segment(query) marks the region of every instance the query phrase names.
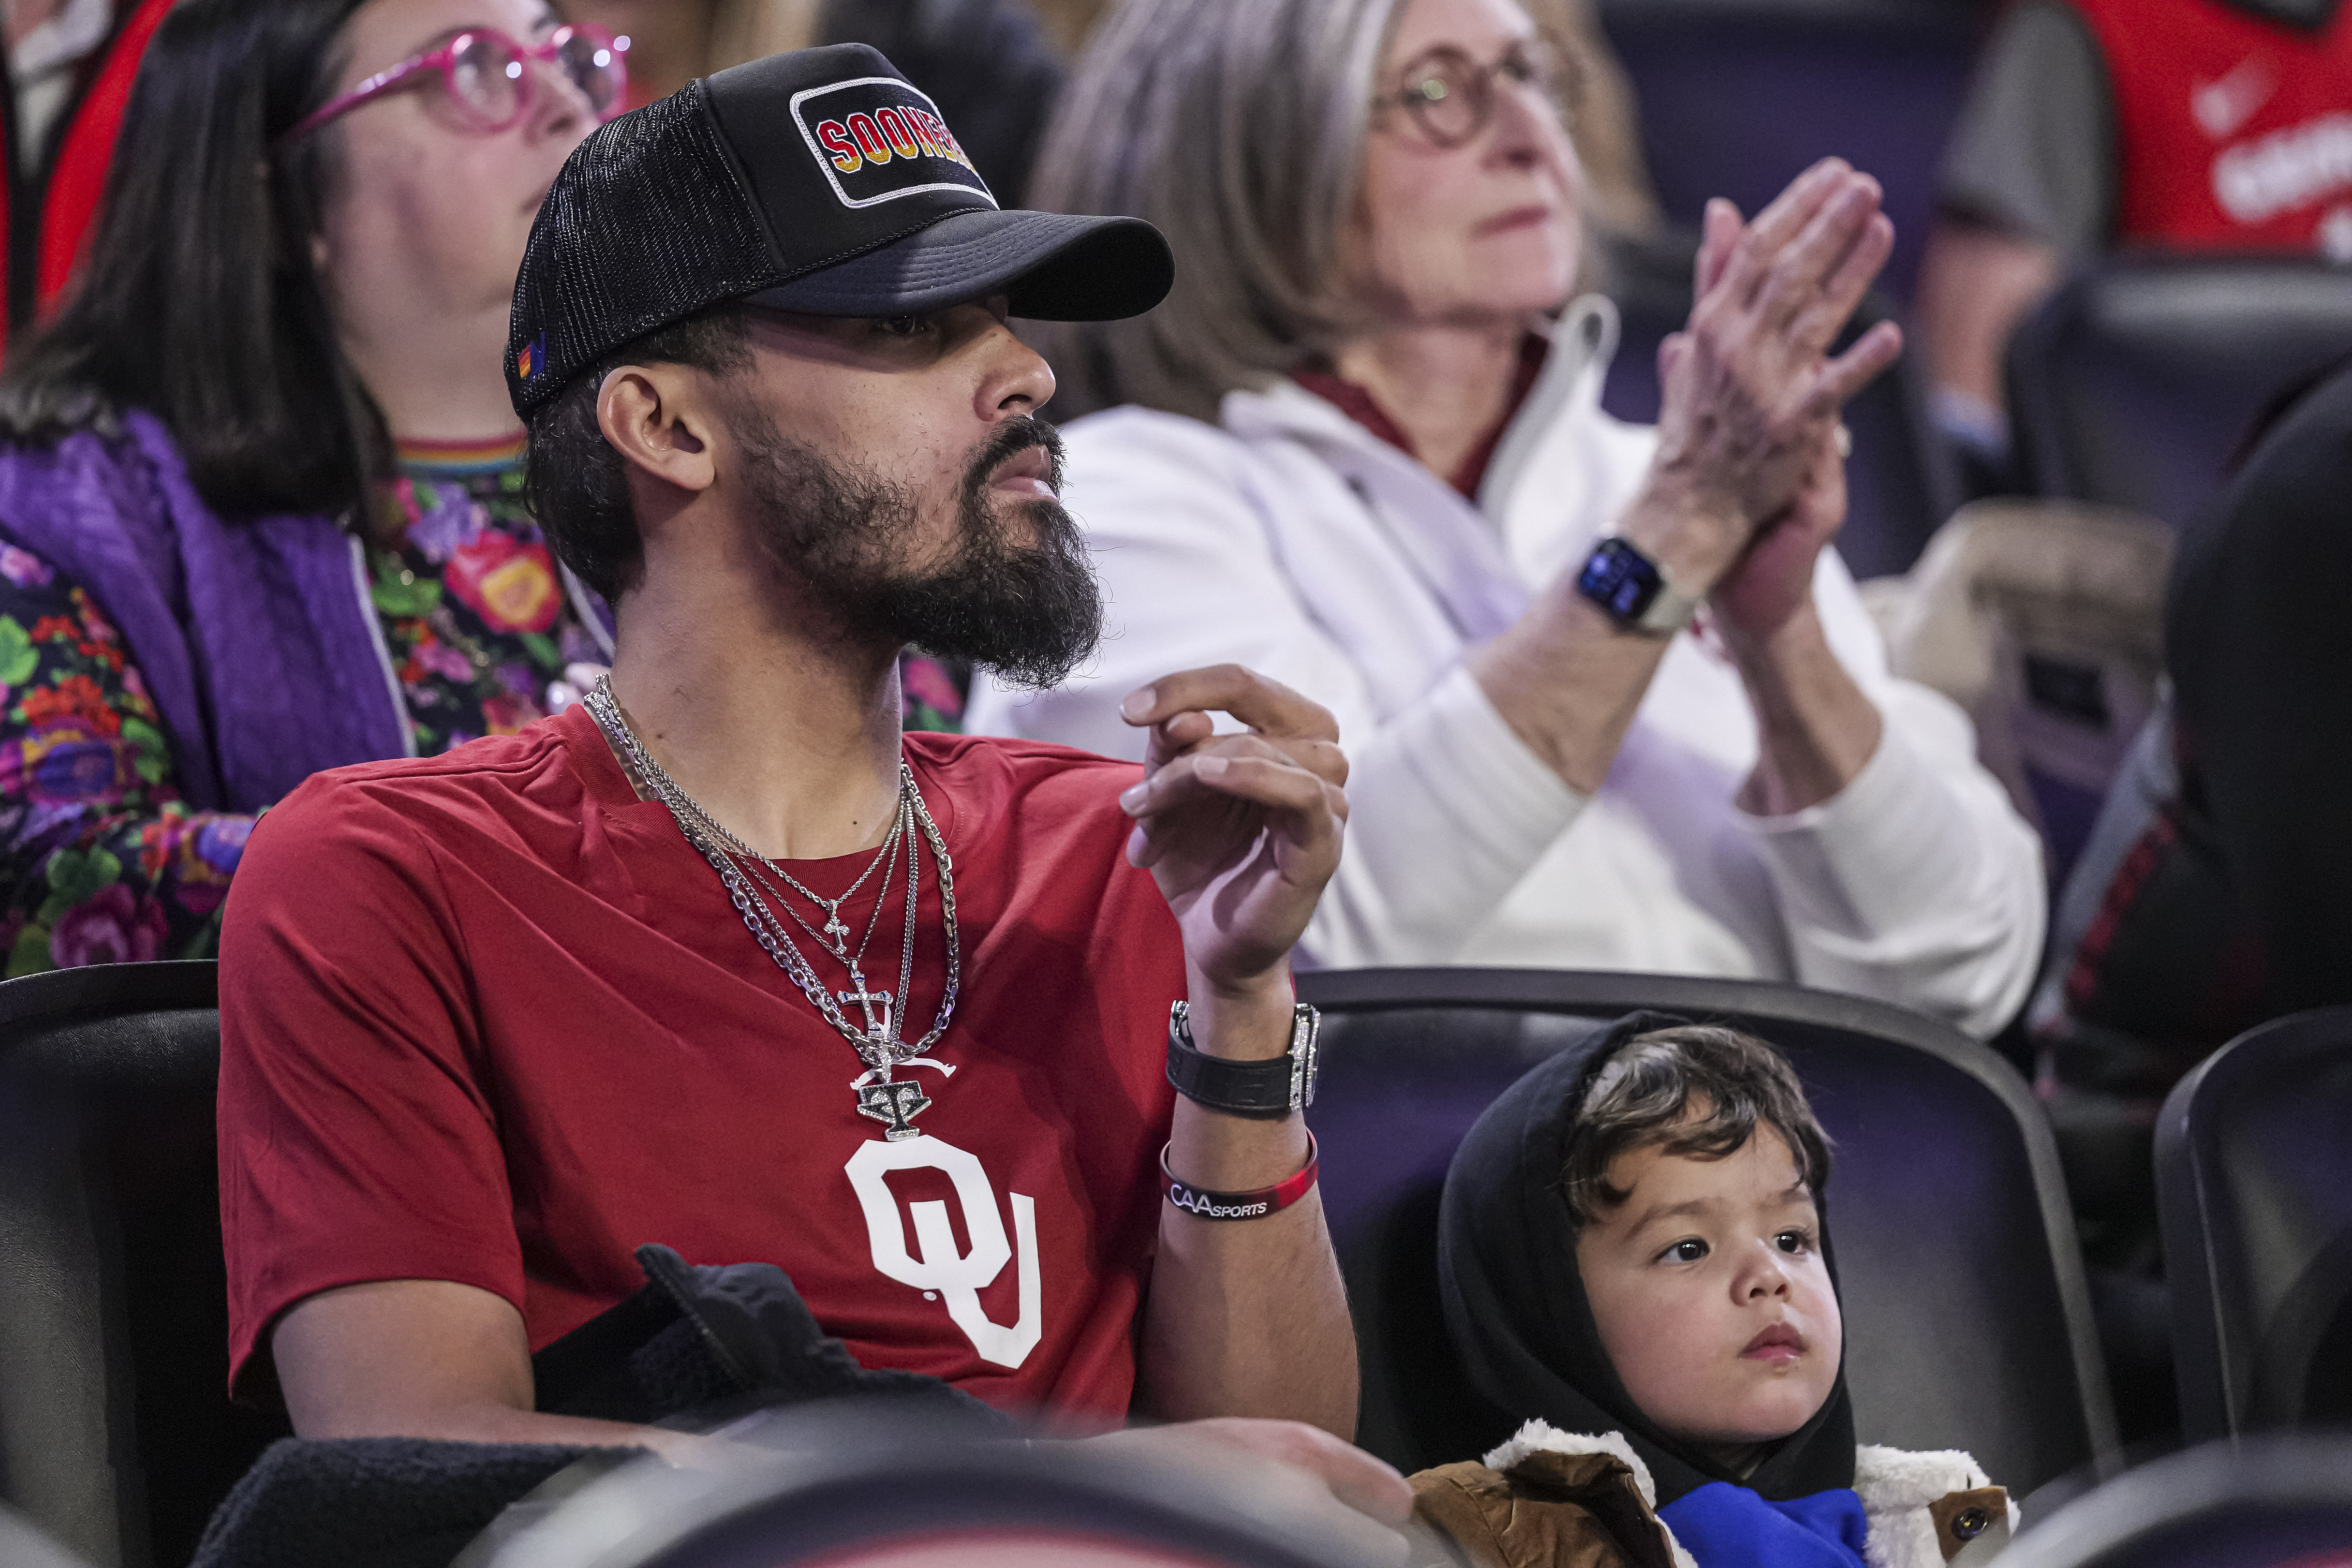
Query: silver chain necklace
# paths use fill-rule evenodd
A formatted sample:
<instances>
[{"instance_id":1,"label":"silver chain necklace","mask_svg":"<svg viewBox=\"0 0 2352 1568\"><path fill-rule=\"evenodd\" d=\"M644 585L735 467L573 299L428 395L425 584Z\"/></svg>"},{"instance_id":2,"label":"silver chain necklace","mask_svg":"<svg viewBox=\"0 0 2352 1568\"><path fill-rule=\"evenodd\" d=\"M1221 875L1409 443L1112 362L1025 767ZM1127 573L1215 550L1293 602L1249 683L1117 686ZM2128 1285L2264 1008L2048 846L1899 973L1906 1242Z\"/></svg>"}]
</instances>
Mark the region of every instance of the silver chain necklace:
<instances>
[{"instance_id":1,"label":"silver chain necklace","mask_svg":"<svg viewBox=\"0 0 2352 1568\"><path fill-rule=\"evenodd\" d=\"M676 783L643 746L609 690L609 677L602 677L583 695L583 705L638 779L667 806L688 843L711 864L754 940L856 1052L868 1069L852 1081L857 1113L885 1124L885 1138L895 1141L919 1135L911 1121L932 1104L915 1079L892 1079L894 1068L930 1068L950 1078L955 1067L923 1055L942 1037L951 1019L960 988L960 948L951 858L907 763L901 757L899 801L891 839L905 843L909 825L920 833L935 862L946 931L947 980L939 1012L931 1028L915 1043L902 1040L899 1003L909 995L919 879L919 857L908 852L899 987L896 996L868 986L856 961L846 960L854 989L835 995L822 982L756 884L736 863L736 856L784 875L779 867L743 846ZM840 1003L859 1005L868 1026L862 1031L850 1023ZM866 937L871 937L890 878L887 875ZM786 913L808 929L787 903Z\"/></svg>"},{"instance_id":2,"label":"silver chain necklace","mask_svg":"<svg viewBox=\"0 0 2352 1568\"><path fill-rule=\"evenodd\" d=\"M887 857L895 865L896 852L907 825L903 787L900 809L895 814L892 830L867 866L843 894L829 900L814 892L772 858L759 855L695 805L698 816L731 854L760 865L824 911L827 920L821 931L810 926L777 890L786 910L816 941L838 959L847 959L847 939L852 929L839 918L839 908L853 897ZM887 876L882 889L877 890L877 913L887 894ZM869 921L867 934L869 941L874 925Z\"/></svg>"}]
</instances>

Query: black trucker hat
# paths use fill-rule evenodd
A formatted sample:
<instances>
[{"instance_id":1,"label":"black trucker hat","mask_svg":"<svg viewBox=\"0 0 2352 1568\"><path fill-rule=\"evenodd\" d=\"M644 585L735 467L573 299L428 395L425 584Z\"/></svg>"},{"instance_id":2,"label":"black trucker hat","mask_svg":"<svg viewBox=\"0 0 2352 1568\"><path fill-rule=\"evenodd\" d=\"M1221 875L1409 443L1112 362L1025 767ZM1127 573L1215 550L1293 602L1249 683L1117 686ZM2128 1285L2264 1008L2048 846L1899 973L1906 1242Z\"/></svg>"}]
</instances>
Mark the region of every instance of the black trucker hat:
<instances>
[{"instance_id":1,"label":"black trucker hat","mask_svg":"<svg viewBox=\"0 0 2352 1568\"><path fill-rule=\"evenodd\" d=\"M1160 233L1142 220L1002 210L932 102L874 48L853 43L777 55L721 71L602 126L571 154L542 203L530 238L515 292L506 370L514 407L527 416L576 374L631 341L727 300L825 316L899 316L1007 292L1013 315L1055 320L1110 320L1141 313L1160 301L1173 280L1173 258Z\"/></svg>"}]
</instances>

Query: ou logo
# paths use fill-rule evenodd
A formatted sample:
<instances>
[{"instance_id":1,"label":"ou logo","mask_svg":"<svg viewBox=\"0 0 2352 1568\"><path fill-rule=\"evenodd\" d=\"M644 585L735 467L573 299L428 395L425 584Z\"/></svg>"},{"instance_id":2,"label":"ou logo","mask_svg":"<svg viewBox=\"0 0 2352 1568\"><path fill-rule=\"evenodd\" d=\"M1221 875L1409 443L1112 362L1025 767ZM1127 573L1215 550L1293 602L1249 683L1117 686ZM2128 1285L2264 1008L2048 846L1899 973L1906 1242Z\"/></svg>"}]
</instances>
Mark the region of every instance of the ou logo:
<instances>
[{"instance_id":1,"label":"ou logo","mask_svg":"<svg viewBox=\"0 0 2352 1568\"><path fill-rule=\"evenodd\" d=\"M939 1292L954 1323L965 1333L982 1360L1010 1368L1018 1368L1041 1338L1042 1299L1034 1199L1025 1194L1011 1194L1018 1251L1019 1320L1010 1328L992 1322L982 1309L977 1291L994 1281L1015 1254L1007 1238L992 1186L978 1157L926 1134L897 1142L876 1140L862 1143L845 1167L867 1221L873 1264L884 1277L913 1288ZM885 1179L889 1171L937 1169L951 1179L963 1216L971 1251L960 1255L944 1202L929 1201L909 1203L917 1251L910 1254L898 1201Z\"/></svg>"}]
</instances>

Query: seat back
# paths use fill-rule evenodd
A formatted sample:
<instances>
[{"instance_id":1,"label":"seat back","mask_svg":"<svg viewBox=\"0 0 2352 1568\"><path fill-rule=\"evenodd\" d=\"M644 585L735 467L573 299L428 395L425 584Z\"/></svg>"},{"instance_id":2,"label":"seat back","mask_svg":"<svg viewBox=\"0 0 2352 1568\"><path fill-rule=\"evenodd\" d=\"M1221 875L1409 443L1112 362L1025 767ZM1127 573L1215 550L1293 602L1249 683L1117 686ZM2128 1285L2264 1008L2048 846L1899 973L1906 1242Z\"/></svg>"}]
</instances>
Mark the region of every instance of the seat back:
<instances>
[{"instance_id":1,"label":"seat back","mask_svg":"<svg viewBox=\"0 0 2352 1568\"><path fill-rule=\"evenodd\" d=\"M2021 325L2010 346L2006 375L2020 465L2034 492L2131 508L2180 527L2223 486L2230 459L2277 395L2352 352L2352 279L2340 268L2312 258L2120 257L2097 263L2071 279Z\"/></svg>"},{"instance_id":2,"label":"seat back","mask_svg":"<svg viewBox=\"0 0 2352 1568\"><path fill-rule=\"evenodd\" d=\"M2194 1440L2284 1426L2352 1425L2352 1006L2305 1013L2255 1027L2211 1056L2176 1086L2163 1106L2155 1138L2158 1189L2185 1434Z\"/></svg>"},{"instance_id":3,"label":"seat back","mask_svg":"<svg viewBox=\"0 0 2352 1568\"><path fill-rule=\"evenodd\" d=\"M2024 1531L2000 1558L2001 1568L2341 1568L2352 1555L2352 1436L2277 1434L2242 1443L2216 1442L2138 1466L2037 1521L2029 1514Z\"/></svg>"},{"instance_id":4,"label":"seat back","mask_svg":"<svg viewBox=\"0 0 2352 1568\"><path fill-rule=\"evenodd\" d=\"M1979 29L1976 5L1932 0L1601 0L1601 22L1638 97L1643 149L1663 209L1672 221L1696 226L1709 197L1727 196L1752 217L1811 163L1836 154L1879 178L1897 242L1882 284L1898 300L1909 300L1934 207L1943 152L1964 100Z\"/></svg>"},{"instance_id":5,"label":"seat back","mask_svg":"<svg viewBox=\"0 0 2352 1568\"><path fill-rule=\"evenodd\" d=\"M0 1496L69 1548L102 1565L173 1568L188 1560L213 1508L282 1424L230 1406L226 1399L226 1281L219 1231L214 1103L219 1051L214 964L183 963L115 965L41 974L0 984Z\"/></svg>"},{"instance_id":6,"label":"seat back","mask_svg":"<svg viewBox=\"0 0 2352 1568\"><path fill-rule=\"evenodd\" d=\"M1004 1442L881 1401L801 1405L758 1415L727 1428L740 1460L724 1469L680 1469L646 1459L594 1479L520 1531L511 1514L468 1547L455 1568L1339 1568L1363 1562L1372 1526L1357 1542L1335 1538L1328 1515L1301 1509L1302 1488L1286 1487L1232 1455L1092 1444Z\"/></svg>"},{"instance_id":7,"label":"seat back","mask_svg":"<svg viewBox=\"0 0 2352 1568\"><path fill-rule=\"evenodd\" d=\"M1845 1305L1846 1362L1861 1438L1912 1449L1965 1448L2019 1494L2116 1448L2115 1426L2073 1226L2046 1123L2022 1079L1990 1050L1936 1022L1879 1003L1765 984L1572 972L1447 969L1307 973L1299 994L1326 1012L1318 1101L1308 1116L1321 1147L1323 1193L1358 1328L1364 1380L1359 1442L1407 1470L1476 1456L1509 1431L1508 1415L1479 1406L1453 1355L1439 1304L1435 1259L1438 1200L1453 1151L1486 1105L1526 1070L1604 1020L1643 1007L1749 1029L1783 1051L1795 1066L1836 1149L1827 1204Z\"/></svg>"},{"instance_id":8,"label":"seat back","mask_svg":"<svg viewBox=\"0 0 2352 1568\"><path fill-rule=\"evenodd\" d=\"M1908 355L1849 402L1843 416L1853 438L1847 467L1848 512L1835 548L1858 580L1887 576L1909 570L1958 500L1958 479L1948 452L1930 434L1916 357ZM1621 341L1603 388L1602 406L1617 417L1641 425L1656 421L1661 402L1656 350L1666 336L1685 328L1692 307L1696 237L1685 230L1654 240L1612 240L1607 247L1608 290L1620 308ZM1836 345L1841 352L1876 322L1893 317L1892 301L1874 293L1864 303Z\"/></svg>"}]
</instances>

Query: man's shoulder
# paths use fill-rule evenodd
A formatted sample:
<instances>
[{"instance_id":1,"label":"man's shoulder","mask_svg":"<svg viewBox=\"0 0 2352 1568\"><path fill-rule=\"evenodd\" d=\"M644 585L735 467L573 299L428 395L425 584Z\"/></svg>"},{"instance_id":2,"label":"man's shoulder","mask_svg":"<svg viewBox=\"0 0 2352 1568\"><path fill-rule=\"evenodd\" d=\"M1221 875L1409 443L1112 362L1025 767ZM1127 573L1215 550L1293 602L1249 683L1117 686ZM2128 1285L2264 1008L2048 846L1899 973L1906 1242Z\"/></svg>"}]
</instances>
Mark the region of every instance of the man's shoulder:
<instances>
[{"instance_id":1,"label":"man's shoulder","mask_svg":"<svg viewBox=\"0 0 2352 1568\"><path fill-rule=\"evenodd\" d=\"M1059 801L1098 797L1114 810L1117 794L1137 779L1139 764L1076 747L1046 741L998 735L952 734L919 731L906 736L908 752L918 765L929 764L955 787L974 788L1001 798L1016 811L1037 796Z\"/></svg>"},{"instance_id":2,"label":"man's shoulder","mask_svg":"<svg viewBox=\"0 0 2352 1568\"><path fill-rule=\"evenodd\" d=\"M504 816L526 797L541 794L551 769L566 769L567 761L558 720L542 720L513 734L482 738L433 756L386 759L349 765L316 773L266 813L255 844L284 845L298 836L310 851L358 831L385 829L404 820L429 837L435 826L468 818L488 824Z\"/></svg>"}]
</instances>

